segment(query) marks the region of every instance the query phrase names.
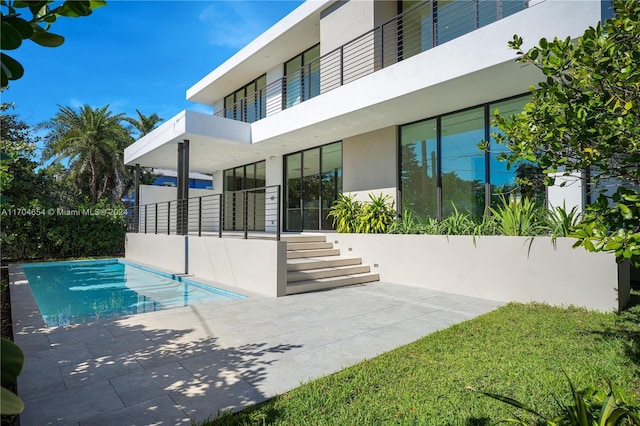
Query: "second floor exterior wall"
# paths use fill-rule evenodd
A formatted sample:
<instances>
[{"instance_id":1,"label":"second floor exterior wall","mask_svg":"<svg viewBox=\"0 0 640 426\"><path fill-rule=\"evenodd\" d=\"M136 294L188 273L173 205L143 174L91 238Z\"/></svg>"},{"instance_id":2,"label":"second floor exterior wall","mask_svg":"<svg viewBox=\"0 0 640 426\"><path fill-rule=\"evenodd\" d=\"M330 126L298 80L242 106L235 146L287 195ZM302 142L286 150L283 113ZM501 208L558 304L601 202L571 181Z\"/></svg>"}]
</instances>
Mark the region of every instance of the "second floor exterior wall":
<instances>
[{"instance_id":1,"label":"second floor exterior wall","mask_svg":"<svg viewBox=\"0 0 640 426\"><path fill-rule=\"evenodd\" d=\"M252 122L274 114L356 80L453 40L546 1L538 0L424 1L407 0L393 1L372 0L366 1L351 0L329 3L312 19L317 19L306 49L300 51L299 45L289 48L290 59L300 57L297 63L299 68L291 67L292 59L271 68L255 68L253 77L257 77L262 72L266 73L266 86L233 104L227 101L228 95L214 103L216 115ZM313 50L320 55L317 59L307 59L307 52ZM232 94L238 89L234 88L228 92Z\"/></svg>"}]
</instances>

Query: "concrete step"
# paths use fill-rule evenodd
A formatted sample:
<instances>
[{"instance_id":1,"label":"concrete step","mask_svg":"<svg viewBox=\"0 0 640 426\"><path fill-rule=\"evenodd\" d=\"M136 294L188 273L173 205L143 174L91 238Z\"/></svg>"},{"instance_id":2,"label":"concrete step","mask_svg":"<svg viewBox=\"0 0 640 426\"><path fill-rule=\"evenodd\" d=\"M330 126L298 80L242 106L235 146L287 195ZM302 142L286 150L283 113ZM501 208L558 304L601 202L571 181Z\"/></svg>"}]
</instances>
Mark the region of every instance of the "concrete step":
<instances>
[{"instance_id":1,"label":"concrete step","mask_svg":"<svg viewBox=\"0 0 640 426\"><path fill-rule=\"evenodd\" d=\"M362 262L360 258L345 258L333 256L327 256L329 257L306 258L291 259L287 265L289 271L297 271L330 268L342 266L355 265L360 265Z\"/></svg>"},{"instance_id":2,"label":"concrete step","mask_svg":"<svg viewBox=\"0 0 640 426\"><path fill-rule=\"evenodd\" d=\"M292 242L325 242L326 240L325 235L300 235L302 234L289 235L281 234L281 241Z\"/></svg>"},{"instance_id":3,"label":"concrete step","mask_svg":"<svg viewBox=\"0 0 640 426\"><path fill-rule=\"evenodd\" d=\"M292 283L302 281L314 280L333 277L346 276L351 276L370 272L370 268L369 265L357 265L353 266L346 266L318 269L298 271L288 272L287 279L288 283Z\"/></svg>"},{"instance_id":4,"label":"concrete step","mask_svg":"<svg viewBox=\"0 0 640 426\"><path fill-rule=\"evenodd\" d=\"M300 281L293 283L287 285L287 295L323 290L358 284L378 281L380 276L376 273L364 273L355 275L327 278L304 281Z\"/></svg>"},{"instance_id":5,"label":"concrete step","mask_svg":"<svg viewBox=\"0 0 640 426\"><path fill-rule=\"evenodd\" d=\"M329 249L333 248L333 244L328 242L299 242L287 242L287 251L305 250L318 249Z\"/></svg>"},{"instance_id":6,"label":"concrete step","mask_svg":"<svg viewBox=\"0 0 640 426\"><path fill-rule=\"evenodd\" d=\"M312 250L287 251L287 259L305 258L314 257L333 256L337 256L341 253L339 249L315 249Z\"/></svg>"}]
</instances>

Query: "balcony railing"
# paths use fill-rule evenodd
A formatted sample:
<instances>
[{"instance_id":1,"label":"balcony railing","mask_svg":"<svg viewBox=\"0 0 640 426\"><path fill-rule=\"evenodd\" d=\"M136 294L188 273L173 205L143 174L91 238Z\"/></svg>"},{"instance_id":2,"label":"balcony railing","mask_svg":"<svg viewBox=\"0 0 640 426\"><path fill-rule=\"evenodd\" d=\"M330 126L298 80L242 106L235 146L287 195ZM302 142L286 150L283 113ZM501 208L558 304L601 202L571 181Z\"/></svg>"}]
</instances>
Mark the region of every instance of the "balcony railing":
<instances>
[{"instance_id":1,"label":"balcony railing","mask_svg":"<svg viewBox=\"0 0 640 426\"><path fill-rule=\"evenodd\" d=\"M221 194L193 197L183 200L174 200L142 205L127 210L128 222L127 231L132 232L171 235L224 236L239 236L244 238L259 237L270 237L280 241L281 226L281 214L280 210L281 190L280 185L226 192Z\"/></svg>"},{"instance_id":2,"label":"balcony railing","mask_svg":"<svg viewBox=\"0 0 640 426\"><path fill-rule=\"evenodd\" d=\"M529 0L478 0L446 1L428 0L418 4L383 24L277 80L269 84L255 93L218 111L214 115L247 122L253 122L327 92L418 54L525 9L529 7Z\"/></svg>"}]
</instances>

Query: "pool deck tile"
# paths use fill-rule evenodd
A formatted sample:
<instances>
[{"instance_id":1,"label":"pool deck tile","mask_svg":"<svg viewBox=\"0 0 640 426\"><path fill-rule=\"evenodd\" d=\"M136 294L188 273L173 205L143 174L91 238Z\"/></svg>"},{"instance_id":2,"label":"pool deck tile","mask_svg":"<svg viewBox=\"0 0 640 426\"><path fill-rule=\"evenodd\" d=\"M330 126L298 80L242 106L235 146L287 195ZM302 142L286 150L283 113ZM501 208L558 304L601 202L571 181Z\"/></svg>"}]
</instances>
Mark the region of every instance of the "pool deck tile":
<instances>
[{"instance_id":1,"label":"pool deck tile","mask_svg":"<svg viewBox=\"0 0 640 426\"><path fill-rule=\"evenodd\" d=\"M37 307L19 267L13 265L10 269L12 302L17 307L13 312L15 340L26 348L27 360L17 385L26 407L21 419L21 426L60 425L190 425L190 419L202 420L221 411L236 411L296 387L301 383L336 371L415 340L432 332L469 319L498 307L502 303L383 282L278 298L256 296L214 304L191 306L86 324L47 328L37 314Z\"/></svg>"},{"instance_id":2,"label":"pool deck tile","mask_svg":"<svg viewBox=\"0 0 640 426\"><path fill-rule=\"evenodd\" d=\"M191 426L191 420L168 395L163 395L159 397L147 400L135 405L122 408L103 415L80 421L78 426L134 426L142 424L152 426Z\"/></svg>"}]
</instances>

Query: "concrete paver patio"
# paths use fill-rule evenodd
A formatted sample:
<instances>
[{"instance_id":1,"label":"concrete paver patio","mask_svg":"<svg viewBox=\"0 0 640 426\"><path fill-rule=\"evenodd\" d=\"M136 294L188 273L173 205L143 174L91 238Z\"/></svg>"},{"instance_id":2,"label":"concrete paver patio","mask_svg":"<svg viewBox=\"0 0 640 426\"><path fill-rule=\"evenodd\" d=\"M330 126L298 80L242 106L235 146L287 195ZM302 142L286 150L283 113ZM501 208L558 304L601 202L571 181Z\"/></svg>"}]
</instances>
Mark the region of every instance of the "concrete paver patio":
<instances>
[{"instance_id":1,"label":"concrete paver patio","mask_svg":"<svg viewBox=\"0 0 640 426\"><path fill-rule=\"evenodd\" d=\"M21 416L21 425L189 425L192 419L201 420L224 410L238 410L296 387L302 382L338 371L343 368L413 341L432 332L492 310L502 303L383 282L278 298L255 296L208 305L199 305L79 325L46 328L20 267L11 266L11 294L15 341L24 349L27 356L23 373L19 378L18 390L27 407Z\"/></svg>"}]
</instances>

